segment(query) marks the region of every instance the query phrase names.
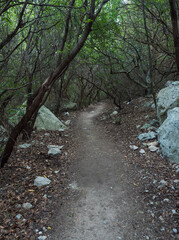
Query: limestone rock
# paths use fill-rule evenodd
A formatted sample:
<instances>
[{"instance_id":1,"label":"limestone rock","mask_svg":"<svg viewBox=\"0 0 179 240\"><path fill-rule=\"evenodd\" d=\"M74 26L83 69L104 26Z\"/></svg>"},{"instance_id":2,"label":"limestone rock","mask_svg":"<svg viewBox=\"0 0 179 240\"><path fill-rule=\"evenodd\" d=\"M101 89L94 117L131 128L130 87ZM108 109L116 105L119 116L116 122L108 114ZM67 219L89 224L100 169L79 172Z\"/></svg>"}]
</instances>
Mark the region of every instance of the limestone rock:
<instances>
[{"instance_id":1,"label":"limestone rock","mask_svg":"<svg viewBox=\"0 0 179 240\"><path fill-rule=\"evenodd\" d=\"M152 132L144 133L140 134L138 137L139 140L143 141L153 139L155 139L157 134L155 132L151 131Z\"/></svg>"},{"instance_id":2,"label":"limestone rock","mask_svg":"<svg viewBox=\"0 0 179 240\"><path fill-rule=\"evenodd\" d=\"M33 207L32 204L27 202L28 203L23 203L22 207L27 210L31 209Z\"/></svg>"},{"instance_id":3,"label":"limestone rock","mask_svg":"<svg viewBox=\"0 0 179 240\"><path fill-rule=\"evenodd\" d=\"M30 147L31 145L32 144L25 143L20 145L19 144L18 148L25 149Z\"/></svg>"},{"instance_id":4,"label":"limestone rock","mask_svg":"<svg viewBox=\"0 0 179 240\"><path fill-rule=\"evenodd\" d=\"M173 109L168 111L168 116L167 118L160 127L159 130L158 138L162 152L165 156L167 156L170 161L173 162L179 163L179 107L177 107Z\"/></svg>"},{"instance_id":5,"label":"limestone rock","mask_svg":"<svg viewBox=\"0 0 179 240\"><path fill-rule=\"evenodd\" d=\"M42 106L39 110L38 115L35 122L34 127L35 127L39 130L48 130L55 131L61 129L66 129L67 127L52 113L49 109L44 106ZM10 123L13 127L14 126L20 121L21 117L25 114L26 108L26 104L24 103L21 107L20 109L10 121Z\"/></svg>"},{"instance_id":6,"label":"limestone rock","mask_svg":"<svg viewBox=\"0 0 179 240\"><path fill-rule=\"evenodd\" d=\"M179 107L179 82L173 82L173 83L168 86L169 87L164 88L158 93L157 100L157 114L160 124L161 125L167 117L167 111L173 108L178 107Z\"/></svg>"},{"instance_id":7,"label":"limestone rock","mask_svg":"<svg viewBox=\"0 0 179 240\"><path fill-rule=\"evenodd\" d=\"M59 155L61 154L61 150L58 148L51 148L50 150L49 148L48 155L54 155L52 156Z\"/></svg>"},{"instance_id":8,"label":"limestone rock","mask_svg":"<svg viewBox=\"0 0 179 240\"><path fill-rule=\"evenodd\" d=\"M42 130L40 129L55 131L61 129L66 129L66 126L52 113L49 109L44 106L42 106L39 111L38 116L35 123L35 127L39 130Z\"/></svg>"},{"instance_id":9,"label":"limestone rock","mask_svg":"<svg viewBox=\"0 0 179 240\"><path fill-rule=\"evenodd\" d=\"M34 181L34 185L38 187L40 187L50 184L51 180L49 180L49 179L44 177L38 176Z\"/></svg>"},{"instance_id":10,"label":"limestone rock","mask_svg":"<svg viewBox=\"0 0 179 240\"><path fill-rule=\"evenodd\" d=\"M138 148L138 147L134 145L130 145L129 147L133 150L137 150Z\"/></svg>"},{"instance_id":11,"label":"limestone rock","mask_svg":"<svg viewBox=\"0 0 179 240\"><path fill-rule=\"evenodd\" d=\"M49 149L48 154L51 155L57 155L61 154L61 149L63 148L63 144L62 146L54 145L48 145L47 148Z\"/></svg>"}]
</instances>

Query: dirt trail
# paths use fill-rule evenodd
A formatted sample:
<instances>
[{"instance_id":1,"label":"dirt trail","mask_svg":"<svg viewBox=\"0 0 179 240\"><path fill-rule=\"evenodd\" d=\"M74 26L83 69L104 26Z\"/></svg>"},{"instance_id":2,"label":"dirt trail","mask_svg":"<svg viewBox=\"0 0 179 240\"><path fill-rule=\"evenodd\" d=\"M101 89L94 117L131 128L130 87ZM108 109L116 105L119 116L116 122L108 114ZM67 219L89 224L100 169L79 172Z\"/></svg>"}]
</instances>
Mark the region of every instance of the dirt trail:
<instances>
[{"instance_id":1,"label":"dirt trail","mask_svg":"<svg viewBox=\"0 0 179 240\"><path fill-rule=\"evenodd\" d=\"M120 146L117 146L107 135L104 129L95 123L96 116L102 112L105 107L105 103L101 103L89 112L82 112L77 120L75 127L76 140L79 146L76 150L76 162L74 167L76 170L76 174L71 184L74 194L70 199L68 204L59 211L59 215L56 220L56 230L53 234L50 239L57 240L130 240L158 239L153 231L150 227L151 219L147 219L146 215L141 204L138 200L139 196L136 189L132 183L132 179L130 175L130 169L126 169L124 166L125 157L120 154ZM78 199L74 196L78 193Z\"/></svg>"}]
</instances>

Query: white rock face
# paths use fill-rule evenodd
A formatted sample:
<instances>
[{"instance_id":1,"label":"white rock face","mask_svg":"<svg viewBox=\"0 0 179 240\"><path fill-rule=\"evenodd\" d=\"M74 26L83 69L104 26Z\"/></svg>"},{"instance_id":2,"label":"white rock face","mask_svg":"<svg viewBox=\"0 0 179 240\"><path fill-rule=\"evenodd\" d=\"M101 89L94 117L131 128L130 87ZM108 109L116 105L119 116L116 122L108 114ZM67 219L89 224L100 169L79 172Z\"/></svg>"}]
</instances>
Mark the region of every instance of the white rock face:
<instances>
[{"instance_id":1,"label":"white rock face","mask_svg":"<svg viewBox=\"0 0 179 240\"><path fill-rule=\"evenodd\" d=\"M51 180L49 180L49 179L44 177L38 176L34 181L34 185L38 187L40 187L50 184Z\"/></svg>"},{"instance_id":2,"label":"white rock face","mask_svg":"<svg viewBox=\"0 0 179 240\"><path fill-rule=\"evenodd\" d=\"M170 109L177 107L179 107L179 82L173 82L173 83L168 86L169 87L164 88L158 93L157 100L157 114L160 124L161 125L167 117L167 111Z\"/></svg>"},{"instance_id":3,"label":"white rock face","mask_svg":"<svg viewBox=\"0 0 179 240\"><path fill-rule=\"evenodd\" d=\"M158 133L158 138L162 152L165 156L167 156L170 161L173 162L179 163L179 107L177 107L173 109L168 111L168 116L167 118L160 127Z\"/></svg>"}]
</instances>

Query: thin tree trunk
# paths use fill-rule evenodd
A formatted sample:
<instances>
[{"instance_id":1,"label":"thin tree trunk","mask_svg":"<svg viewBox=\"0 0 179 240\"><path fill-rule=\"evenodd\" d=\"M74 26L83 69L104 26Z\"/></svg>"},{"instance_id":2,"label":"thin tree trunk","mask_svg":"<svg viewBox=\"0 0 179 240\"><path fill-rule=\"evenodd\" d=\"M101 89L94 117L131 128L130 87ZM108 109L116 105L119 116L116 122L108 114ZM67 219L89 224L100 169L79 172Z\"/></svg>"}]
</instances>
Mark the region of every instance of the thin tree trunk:
<instances>
[{"instance_id":1,"label":"thin tree trunk","mask_svg":"<svg viewBox=\"0 0 179 240\"><path fill-rule=\"evenodd\" d=\"M173 33L173 38L175 50L175 59L178 72L179 72L179 35L178 22L177 9L177 5L176 0L169 0L170 8L170 12L172 25Z\"/></svg>"}]
</instances>

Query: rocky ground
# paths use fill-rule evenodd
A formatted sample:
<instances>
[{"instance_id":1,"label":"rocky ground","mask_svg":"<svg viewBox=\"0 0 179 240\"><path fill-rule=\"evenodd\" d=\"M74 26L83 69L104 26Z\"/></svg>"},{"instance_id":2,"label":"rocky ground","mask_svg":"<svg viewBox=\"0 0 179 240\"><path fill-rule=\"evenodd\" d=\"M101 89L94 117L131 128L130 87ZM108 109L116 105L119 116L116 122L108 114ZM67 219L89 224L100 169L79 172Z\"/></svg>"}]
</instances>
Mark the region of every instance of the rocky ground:
<instances>
[{"instance_id":1,"label":"rocky ground","mask_svg":"<svg viewBox=\"0 0 179 240\"><path fill-rule=\"evenodd\" d=\"M74 133L73 131L73 125L79 113L78 111L67 116L60 116L66 120L71 118L72 122L71 129L64 132L34 132L31 139L25 143L31 144L26 148L20 148L19 145L24 143L19 141L12 155L8 165L0 171L0 205L1 209L0 216L0 239L46 239L54 230L55 226L56 206L62 206L69 201L72 192L69 186L73 172L73 162L76 144L72 137ZM124 108L118 114L110 115L116 110L114 105L107 103L107 107L97 119L96 124L104 128L104 131L115 144L119 146L121 152L125 157L124 164L131 179L130 183L139 195L139 200L144 207L146 213L151 221L150 226L156 233L159 239L179 239L178 234L178 215L177 211L178 181L177 177L178 165L169 163L162 155L159 150L151 152L145 143L154 142L156 139L144 141L137 140L138 135L147 131L151 126L145 124L151 122L155 117L155 111L151 108L150 99L145 99L141 98L128 103L124 103ZM53 156L48 154L48 144L63 146L61 155ZM38 175L51 180L51 184L41 187L34 186L34 180ZM92 106L85 111L90 111L96 106ZM32 205L22 205L28 203Z\"/></svg>"}]
</instances>

